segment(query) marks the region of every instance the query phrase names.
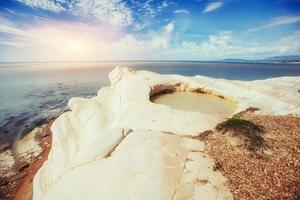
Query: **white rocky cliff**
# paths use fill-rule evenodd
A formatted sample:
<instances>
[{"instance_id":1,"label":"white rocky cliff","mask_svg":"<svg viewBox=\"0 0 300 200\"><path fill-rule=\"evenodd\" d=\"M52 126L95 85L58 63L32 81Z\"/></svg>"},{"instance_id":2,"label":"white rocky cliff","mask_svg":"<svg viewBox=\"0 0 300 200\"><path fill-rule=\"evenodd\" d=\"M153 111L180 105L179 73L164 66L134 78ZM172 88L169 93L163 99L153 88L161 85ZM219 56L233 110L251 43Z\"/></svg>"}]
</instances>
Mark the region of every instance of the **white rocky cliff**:
<instances>
[{"instance_id":1,"label":"white rocky cliff","mask_svg":"<svg viewBox=\"0 0 300 200\"><path fill-rule=\"evenodd\" d=\"M162 75L145 71L133 71L127 68L117 68L109 74L111 86L102 88L95 97L89 99L79 98L74 98L69 101L70 111L63 114L54 122L51 128L53 135L53 143L48 159L39 170L34 179L34 185L33 196L34 200L99 199L120 200L118 199L154 200L213 199L232 199L233 197L226 184L226 180L220 172L213 170L214 164L213 160L203 153L204 143L192 138L208 130L212 129L225 118L217 118L211 114L174 109L164 105L155 104L150 101L150 96L166 91L193 91L209 93L226 99L236 103L236 107L232 115L251 107L260 108L260 113L282 115L289 114L300 115L299 105L300 99L297 86L300 86L300 80L296 77L286 77L249 82L215 79L201 76L189 77L174 75Z\"/></svg>"}]
</instances>

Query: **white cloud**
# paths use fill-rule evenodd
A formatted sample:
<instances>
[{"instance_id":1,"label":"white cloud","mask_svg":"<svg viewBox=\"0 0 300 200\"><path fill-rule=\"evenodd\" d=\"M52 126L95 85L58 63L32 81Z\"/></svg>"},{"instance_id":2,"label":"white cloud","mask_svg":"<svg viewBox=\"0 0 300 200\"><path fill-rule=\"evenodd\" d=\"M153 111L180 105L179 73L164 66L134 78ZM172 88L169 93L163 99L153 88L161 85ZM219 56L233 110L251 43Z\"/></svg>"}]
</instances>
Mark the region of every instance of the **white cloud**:
<instances>
[{"instance_id":1,"label":"white cloud","mask_svg":"<svg viewBox=\"0 0 300 200\"><path fill-rule=\"evenodd\" d=\"M190 12L188 10L184 9L178 9L173 11L175 12L173 13L180 14L189 14Z\"/></svg>"},{"instance_id":2,"label":"white cloud","mask_svg":"<svg viewBox=\"0 0 300 200\"><path fill-rule=\"evenodd\" d=\"M169 6L169 2L165 0L165 1L162 2L161 7L164 8Z\"/></svg>"},{"instance_id":3,"label":"white cloud","mask_svg":"<svg viewBox=\"0 0 300 200\"><path fill-rule=\"evenodd\" d=\"M276 18L271 21L270 22L258 27L247 30L251 32L252 32L261 30L269 28L276 26L283 25L299 23L300 21L300 16L281 16Z\"/></svg>"},{"instance_id":4,"label":"white cloud","mask_svg":"<svg viewBox=\"0 0 300 200\"><path fill-rule=\"evenodd\" d=\"M114 44L113 52L118 52L118 56L121 56L121 59L148 59L191 60L213 60L231 57L238 58L251 58L251 56L263 56L267 55L271 56L280 54L281 53L286 54L299 51L300 46L298 41L300 40L299 33L294 33L283 38L281 38L279 42L273 43L258 44L246 43L238 39L232 32L228 31L217 34L211 35L205 40L201 42L190 42L184 41L180 44L176 46L173 46L171 41L174 35L174 23L169 23L160 30L159 31L150 33L145 39L140 39L133 35L127 35L121 39L118 43ZM292 44L292 41L296 41L297 43ZM296 40L297 36L299 39Z\"/></svg>"},{"instance_id":5,"label":"white cloud","mask_svg":"<svg viewBox=\"0 0 300 200\"><path fill-rule=\"evenodd\" d=\"M57 1L47 0L16 0L30 7L40 9L49 10L55 12L60 12L65 10L65 9L62 5L64 2L64 0Z\"/></svg>"},{"instance_id":6,"label":"white cloud","mask_svg":"<svg viewBox=\"0 0 300 200\"><path fill-rule=\"evenodd\" d=\"M173 32L175 28L175 24L172 22L171 22L164 27L165 32L170 33L172 33Z\"/></svg>"},{"instance_id":7,"label":"white cloud","mask_svg":"<svg viewBox=\"0 0 300 200\"><path fill-rule=\"evenodd\" d=\"M95 18L101 21L112 25L119 26L125 26L129 25L133 23L132 11L128 8L126 4L120 0L112 0L114 1L108 0L80 0L73 2L71 5L71 11L76 15L82 16L88 18Z\"/></svg>"},{"instance_id":8,"label":"white cloud","mask_svg":"<svg viewBox=\"0 0 300 200\"><path fill-rule=\"evenodd\" d=\"M160 49L161 48L165 49L169 47L170 41L172 39L172 35L174 31L175 27L175 25L172 21L165 26L163 27L161 31L153 32L151 33L147 42L148 46L148 47L156 49Z\"/></svg>"},{"instance_id":9,"label":"white cloud","mask_svg":"<svg viewBox=\"0 0 300 200\"><path fill-rule=\"evenodd\" d=\"M124 1L120 0L78 0L74 1L60 0L16 0L30 7L37 9L42 9L57 12L65 11L69 12L74 15L81 16L79 17L90 19L88 20L94 19L98 20L102 22L116 26L125 26L129 25L133 23L132 11L126 4Z\"/></svg>"},{"instance_id":10,"label":"white cloud","mask_svg":"<svg viewBox=\"0 0 300 200\"><path fill-rule=\"evenodd\" d=\"M96 26L86 25L79 23L68 23L53 21L41 21L34 26L30 25L25 26L0 16L0 32L8 34L9 37L0 37L0 51L6 53L0 55L0 59L4 59L10 58L14 60L26 59L30 61L37 60L73 60L122 59L161 59L212 60L232 57L237 58L259 58L279 55L296 54L300 54L300 30L291 33L272 41L259 43L248 42L244 35L238 35L229 31L211 35L204 40L196 42L182 41L175 43L178 31L175 23L171 22L157 30L146 32L142 35L137 35L133 33L127 34L118 28L115 29L110 27L109 32L106 26Z\"/></svg>"},{"instance_id":11,"label":"white cloud","mask_svg":"<svg viewBox=\"0 0 300 200\"><path fill-rule=\"evenodd\" d=\"M20 26L10 21L6 22L0 18L0 33L5 33L9 35L9 37L0 37L0 51L6 53L6 59L10 58L13 60L42 60L46 61L51 60L80 60L103 59L107 57L110 52L108 51L110 46L117 41L123 34L116 29L111 29L107 32L107 27L86 25L81 23L67 23L56 21L44 21L34 26ZM4 60L4 55L0 56Z\"/></svg>"},{"instance_id":12,"label":"white cloud","mask_svg":"<svg viewBox=\"0 0 300 200\"><path fill-rule=\"evenodd\" d=\"M162 29L155 32L151 32L143 39L138 39L136 36L129 34L120 39L120 41L113 44L112 45L111 53L112 51L115 56L116 54L119 56L118 59L146 59L157 58L158 55L164 52L169 51L170 44L173 34L175 27L174 23L172 22L162 28Z\"/></svg>"},{"instance_id":13,"label":"white cloud","mask_svg":"<svg viewBox=\"0 0 300 200\"><path fill-rule=\"evenodd\" d=\"M203 13L211 12L215 10L216 10L224 5L223 2L217 1L218 2L214 2L207 4L206 8L203 10Z\"/></svg>"},{"instance_id":14,"label":"white cloud","mask_svg":"<svg viewBox=\"0 0 300 200\"><path fill-rule=\"evenodd\" d=\"M25 47L27 45L22 43L23 42L16 42L4 40L0 40L0 45L4 45L11 46L19 48L21 47Z\"/></svg>"},{"instance_id":15,"label":"white cloud","mask_svg":"<svg viewBox=\"0 0 300 200\"><path fill-rule=\"evenodd\" d=\"M295 54L299 54L300 50L300 30L299 30L280 38L276 42L260 43L248 43L239 39L240 38L235 38L231 32L225 32L215 35L209 36L207 41L204 41L200 43L190 42L182 42L182 46L178 48L178 52L181 52L183 56L187 51L193 58L206 59L220 59L232 57L235 58L241 58L254 59L267 57L281 55Z\"/></svg>"},{"instance_id":16,"label":"white cloud","mask_svg":"<svg viewBox=\"0 0 300 200\"><path fill-rule=\"evenodd\" d=\"M151 0L130 0L132 9L136 11L134 14L140 18L154 18L159 15L161 14L161 12L172 4L174 4L171 2L166 0L161 2L162 3L156 3L155 1Z\"/></svg>"},{"instance_id":17,"label":"white cloud","mask_svg":"<svg viewBox=\"0 0 300 200\"><path fill-rule=\"evenodd\" d=\"M223 32L219 34L215 35L209 35L208 40L198 44L194 42L187 42L183 41L182 44L182 49L184 49L198 55L198 54L202 56L203 57L219 57L229 52L228 50L232 49L234 44L232 37L232 35L230 31L226 31L228 32Z\"/></svg>"},{"instance_id":18,"label":"white cloud","mask_svg":"<svg viewBox=\"0 0 300 200\"><path fill-rule=\"evenodd\" d=\"M136 30L140 30L148 25L168 7L174 3L170 1L166 0L162 1L158 3L152 0L132 0L128 1L122 0L76 0L72 1L68 0L16 0L30 7L37 9L42 9L51 11L55 12L59 12L64 11L68 13L79 17L82 19L96 22L100 22L120 27L125 27L133 24Z\"/></svg>"},{"instance_id":19,"label":"white cloud","mask_svg":"<svg viewBox=\"0 0 300 200\"><path fill-rule=\"evenodd\" d=\"M137 11L137 13L134 13L139 17L140 17L144 16L154 18L158 13L158 9L152 4L152 0L147 0L143 2L142 2L139 0L133 0L132 2Z\"/></svg>"},{"instance_id":20,"label":"white cloud","mask_svg":"<svg viewBox=\"0 0 300 200\"><path fill-rule=\"evenodd\" d=\"M0 20L0 32L9 34L9 38L0 38L0 51L6 52L0 56L1 60L18 60L35 61L40 60L44 61L77 60L118 59L139 59L154 58L157 54L166 51L169 49L175 27L173 22L167 24L158 30L149 32L140 37L130 34L125 34L119 29L111 29L108 32L106 27L86 25L79 23L69 23L50 21L44 21L34 26L20 26L10 21Z\"/></svg>"},{"instance_id":21,"label":"white cloud","mask_svg":"<svg viewBox=\"0 0 300 200\"><path fill-rule=\"evenodd\" d=\"M7 13L17 16L25 17L29 17L28 16L24 14L11 9L6 8L2 9ZM2 11L0 11L0 14L5 13Z\"/></svg>"},{"instance_id":22,"label":"white cloud","mask_svg":"<svg viewBox=\"0 0 300 200\"><path fill-rule=\"evenodd\" d=\"M0 32L5 33L11 34L17 36L27 37L28 36L26 32L26 31L23 30L16 27L11 26L4 24L0 24Z\"/></svg>"},{"instance_id":23,"label":"white cloud","mask_svg":"<svg viewBox=\"0 0 300 200\"><path fill-rule=\"evenodd\" d=\"M135 21L134 26L135 26L135 30L141 30L148 26L149 25L161 15L161 13L171 5L175 5L176 4L170 1L163 1L159 3L156 2L152 0L130 0L130 8L135 12L132 12L133 17Z\"/></svg>"},{"instance_id":24,"label":"white cloud","mask_svg":"<svg viewBox=\"0 0 300 200\"><path fill-rule=\"evenodd\" d=\"M209 36L209 40L201 44L201 48L205 49L207 52L221 54L228 50L230 47L231 49L232 41L233 41L232 38L231 32L224 32L222 33L217 35L213 35Z\"/></svg>"}]
</instances>

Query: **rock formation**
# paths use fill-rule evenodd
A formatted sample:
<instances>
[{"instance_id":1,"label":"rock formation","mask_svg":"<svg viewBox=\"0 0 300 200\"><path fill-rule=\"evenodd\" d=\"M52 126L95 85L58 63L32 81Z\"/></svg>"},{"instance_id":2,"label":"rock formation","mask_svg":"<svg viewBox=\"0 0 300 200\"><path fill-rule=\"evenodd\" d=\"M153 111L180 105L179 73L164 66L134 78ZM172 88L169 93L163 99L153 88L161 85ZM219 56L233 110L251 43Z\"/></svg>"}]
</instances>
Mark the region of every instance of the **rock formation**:
<instances>
[{"instance_id":1,"label":"rock formation","mask_svg":"<svg viewBox=\"0 0 300 200\"><path fill-rule=\"evenodd\" d=\"M220 172L214 170L214 161L203 153L204 143L193 138L208 130L213 129L222 119L217 120L213 115L196 112L173 109L167 106L155 104L150 101L150 96L167 91L191 91L209 93L237 103L236 108L232 115L251 107L257 107L261 113L281 115L290 114L299 115L299 98L297 85L300 86L300 80L295 77L286 77L255 81L231 81L220 79L215 79L202 76L188 77L176 75L162 75L145 71L133 71L127 68L116 67L109 75L111 86L102 88L95 97L89 99L79 98L72 98L69 102L70 111L63 114L53 123L51 130L53 134L52 147L48 159L39 170L34 179L33 200L96 199L107 199L111 200L126 199L146 200L221 199L234 199L226 184L226 180Z\"/></svg>"}]
</instances>

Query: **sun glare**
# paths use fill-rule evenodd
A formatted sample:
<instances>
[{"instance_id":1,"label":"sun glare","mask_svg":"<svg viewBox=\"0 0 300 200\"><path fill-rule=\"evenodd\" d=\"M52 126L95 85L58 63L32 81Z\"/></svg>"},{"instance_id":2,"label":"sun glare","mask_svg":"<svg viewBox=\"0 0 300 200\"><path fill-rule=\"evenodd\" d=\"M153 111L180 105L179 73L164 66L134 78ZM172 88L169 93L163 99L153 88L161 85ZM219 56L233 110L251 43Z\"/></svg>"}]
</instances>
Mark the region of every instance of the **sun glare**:
<instances>
[{"instance_id":1,"label":"sun glare","mask_svg":"<svg viewBox=\"0 0 300 200\"><path fill-rule=\"evenodd\" d=\"M85 40L78 39L75 39L67 41L64 45L64 49L66 53L73 54L80 54L86 52L86 51L88 48L87 42L83 41Z\"/></svg>"}]
</instances>

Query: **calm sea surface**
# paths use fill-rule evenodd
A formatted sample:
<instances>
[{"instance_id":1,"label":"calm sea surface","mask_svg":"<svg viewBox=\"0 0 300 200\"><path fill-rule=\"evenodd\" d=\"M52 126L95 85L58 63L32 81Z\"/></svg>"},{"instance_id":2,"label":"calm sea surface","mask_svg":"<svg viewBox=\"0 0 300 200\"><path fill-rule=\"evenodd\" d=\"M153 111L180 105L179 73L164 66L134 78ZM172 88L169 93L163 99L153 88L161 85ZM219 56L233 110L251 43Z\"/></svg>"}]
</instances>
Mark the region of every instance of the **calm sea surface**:
<instances>
[{"instance_id":1,"label":"calm sea surface","mask_svg":"<svg viewBox=\"0 0 300 200\"><path fill-rule=\"evenodd\" d=\"M8 143L11 144L17 139L38 125L43 123L56 116L60 113L65 110L68 99L74 96L78 96L87 97L95 95L100 88L109 84L107 76L110 71L116 66L121 66L130 67L136 70L147 70L165 74L179 74L187 76L202 75L217 78L222 78L234 80L253 80L284 76L300 76L300 65L292 64L259 64L225 63L185 62L79 62L75 63L0 63L0 144Z\"/></svg>"}]
</instances>

